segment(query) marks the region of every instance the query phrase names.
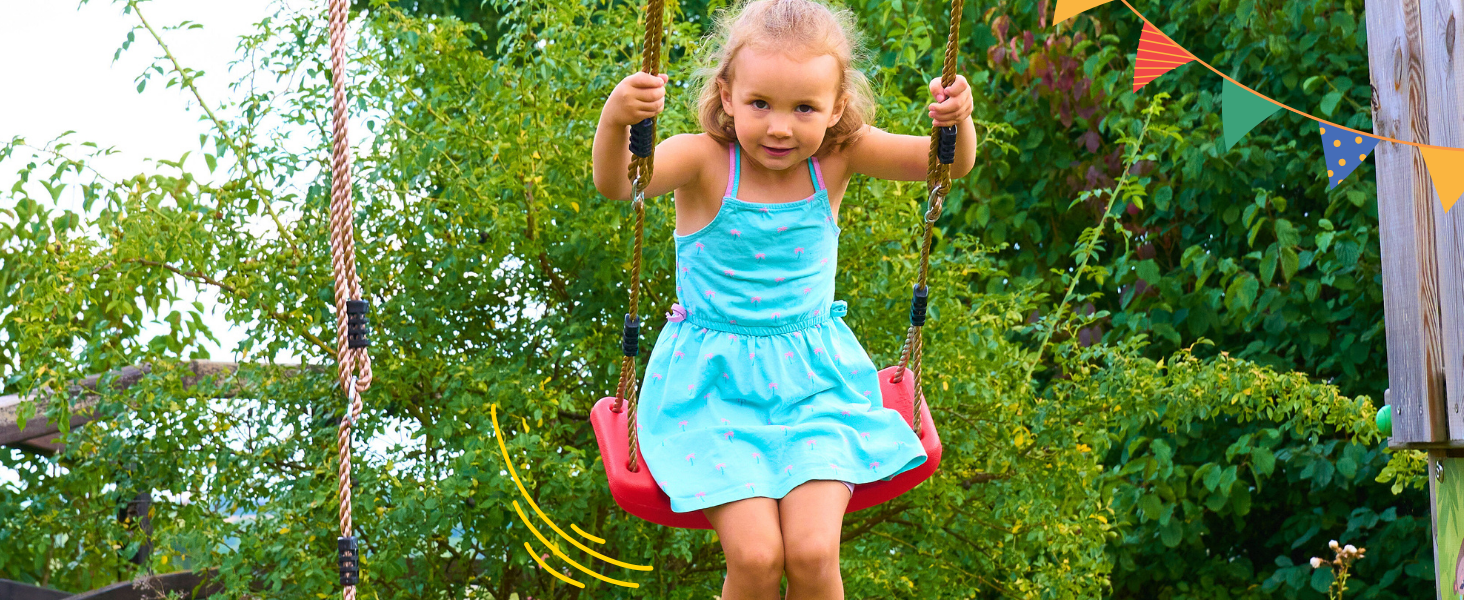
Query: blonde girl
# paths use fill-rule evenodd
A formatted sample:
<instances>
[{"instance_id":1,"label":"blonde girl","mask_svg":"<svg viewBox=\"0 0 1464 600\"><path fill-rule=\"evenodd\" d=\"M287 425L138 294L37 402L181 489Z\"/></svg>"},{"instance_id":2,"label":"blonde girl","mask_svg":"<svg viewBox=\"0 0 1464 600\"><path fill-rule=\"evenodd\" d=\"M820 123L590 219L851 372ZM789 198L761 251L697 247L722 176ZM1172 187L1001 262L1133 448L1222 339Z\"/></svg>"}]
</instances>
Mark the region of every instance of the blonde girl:
<instances>
[{"instance_id":1,"label":"blonde girl","mask_svg":"<svg viewBox=\"0 0 1464 600\"><path fill-rule=\"evenodd\" d=\"M676 513L701 509L718 533L728 563L723 600L777 599L783 575L788 576L787 599L843 599L838 557L842 519L854 485L887 479L922 464L927 456L900 414L882 407L876 368L843 319L849 304L834 299L841 201L853 175L918 182L926 176L929 137L888 133L869 124L876 103L865 77L853 66L860 48L850 13L811 0L755 0L722 14L712 35L697 108L703 133L674 135L659 144L646 198L674 192L677 299L651 353L637 410L641 452ZM624 201L633 193L627 179L629 126L663 111L667 77L637 73L622 79L605 103L594 142L594 181L600 194ZM931 80L929 114L935 125L959 128L952 177L962 177L973 167L975 147L971 91L959 75L948 89Z\"/></svg>"}]
</instances>

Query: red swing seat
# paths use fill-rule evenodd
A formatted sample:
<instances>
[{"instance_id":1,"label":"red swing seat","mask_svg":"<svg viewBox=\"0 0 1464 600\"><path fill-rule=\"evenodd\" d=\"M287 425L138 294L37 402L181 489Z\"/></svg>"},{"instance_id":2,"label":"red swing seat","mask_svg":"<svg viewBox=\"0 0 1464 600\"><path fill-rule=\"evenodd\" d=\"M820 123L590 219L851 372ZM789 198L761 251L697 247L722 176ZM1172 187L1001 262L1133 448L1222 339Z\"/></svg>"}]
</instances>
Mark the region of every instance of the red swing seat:
<instances>
[{"instance_id":1,"label":"red swing seat","mask_svg":"<svg viewBox=\"0 0 1464 600\"><path fill-rule=\"evenodd\" d=\"M590 417L596 436L612 495L618 505L634 516L663 526L694 529L713 529L701 510L679 513L672 511L669 498L660 488L645 465L644 456L637 447L637 470L629 470L628 399L617 413L614 409L616 397L603 397L593 408ZM846 514L879 504L905 493L930 477L938 467L942 453L940 438L925 402L920 407L922 430L919 437L928 459L916 468L901 473L890 480L858 484L846 509ZM898 411L913 429L914 399L914 375L908 368L904 369L904 376L898 383L891 381L902 367L892 366L880 371L880 383L884 408Z\"/></svg>"}]
</instances>

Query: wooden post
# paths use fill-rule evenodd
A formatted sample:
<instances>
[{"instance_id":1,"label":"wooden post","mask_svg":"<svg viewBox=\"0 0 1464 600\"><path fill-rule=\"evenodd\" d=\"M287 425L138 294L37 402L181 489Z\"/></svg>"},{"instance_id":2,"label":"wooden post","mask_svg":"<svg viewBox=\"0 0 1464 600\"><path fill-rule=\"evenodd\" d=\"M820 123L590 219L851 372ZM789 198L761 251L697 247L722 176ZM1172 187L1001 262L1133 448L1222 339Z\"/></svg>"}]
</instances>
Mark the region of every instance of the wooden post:
<instances>
[{"instance_id":1,"label":"wooden post","mask_svg":"<svg viewBox=\"0 0 1464 600\"><path fill-rule=\"evenodd\" d=\"M1384 141L1376 147L1377 183L1388 358L1389 387L1384 399L1394 413L1390 447L1427 449L1437 599L1456 598L1464 591L1464 209L1445 214L1418 148ZM1464 148L1464 50L1457 45L1460 21L1464 19L1464 0L1366 0L1366 12L1374 133L1392 138L1431 145Z\"/></svg>"},{"instance_id":2,"label":"wooden post","mask_svg":"<svg viewBox=\"0 0 1464 600\"><path fill-rule=\"evenodd\" d=\"M1436 243L1436 215L1443 215L1421 154L1414 146L1383 142L1375 150L1389 377L1388 403L1393 408L1393 433L1389 444L1394 447L1445 447L1454 436L1464 437L1464 420L1452 427L1447 410L1439 276ZM1367 32L1371 79L1374 133L1395 139L1430 144L1431 136L1425 38L1424 22L1436 16L1422 14L1422 1L1433 5L1437 0L1368 0L1366 6Z\"/></svg>"},{"instance_id":3,"label":"wooden post","mask_svg":"<svg viewBox=\"0 0 1464 600\"><path fill-rule=\"evenodd\" d=\"M1425 63L1431 67L1426 70L1428 124L1433 145L1464 148L1464 78L1464 48L1456 47L1460 34L1459 27L1464 19L1464 3L1459 0L1422 0ZM1441 334L1447 410L1451 441L1464 440L1464 207L1456 204L1454 210L1444 214L1440 205L1429 202L1435 218L1435 243L1441 315Z\"/></svg>"}]
</instances>

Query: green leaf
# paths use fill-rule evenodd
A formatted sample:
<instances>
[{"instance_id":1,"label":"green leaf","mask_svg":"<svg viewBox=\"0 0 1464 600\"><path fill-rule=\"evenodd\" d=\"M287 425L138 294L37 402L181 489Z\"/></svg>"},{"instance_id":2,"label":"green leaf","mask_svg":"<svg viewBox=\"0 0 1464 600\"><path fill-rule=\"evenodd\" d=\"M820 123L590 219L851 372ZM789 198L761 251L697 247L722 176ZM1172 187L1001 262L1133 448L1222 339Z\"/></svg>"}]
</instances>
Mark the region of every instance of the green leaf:
<instances>
[{"instance_id":1,"label":"green leaf","mask_svg":"<svg viewBox=\"0 0 1464 600\"><path fill-rule=\"evenodd\" d=\"M1158 282L1162 277L1156 262L1151 259L1141 261L1138 265L1137 270L1138 277L1151 284Z\"/></svg>"},{"instance_id":2,"label":"green leaf","mask_svg":"<svg viewBox=\"0 0 1464 600\"><path fill-rule=\"evenodd\" d=\"M1299 269L1300 262L1300 258L1296 251L1291 247L1285 247L1281 249L1281 262L1283 277L1289 283Z\"/></svg>"},{"instance_id":3,"label":"green leaf","mask_svg":"<svg viewBox=\"0 0 1464 600\"><path fill-rule=\"evenodd\" d=\"M1140 513L1145 521L1155 521L1159 518L1162 511L1162 504L1160 499L1156 494L1150 493L1146 493L1140 498L1139 505Z\"/></svg>"},{"instance_id":4,"label":"green leaf","mask_svg":"<svg viewBox=\"0 0 1464 600\"><path fill-rule=\"evenodd\" d=\"M1291 223L1285 219L1277 219L1274 224L1274 231L1277 238L1278 242L1284 246L1294 246L1300 244L1300 235Z\"/></svg>"},{"instance_id":5,"label":"green leaf","mask_svg":"<svg viewBox=\"0 0 1464 600\"><path fill-rule=\"evenodd\" d=\"M1260 280L1260 284L1265 285L1270 285L1278 261L1277 244L1272 244L1266 251L1262 260L1259 271Z\"/></svg>"},{"instance_id":6,"label":"green leaf","mask_svg":"<svg viewBox=\"0 0 1464 600\"><path fill-rule=\"evenodd\" d=\"M1331 116L1342 98L1342 94L1335 91L1331 91L1323 99L1320 105L1321 110L1326 116Z\"/></svg>"},{"instance_id":7,"label":"green leaf","mask_svg":"<svg viewBox=\"0 0 1464 600\"><path fill-rule=\"evenodd\" d=\"M1245 516L1250 511L1252 499L1251 493L1248 485L1242 483L1231 486L1230 497L1230 505L1234 512L1238 516Z\"/></svg>"},{"instance_id":8,"label":"green leaf","mask_svg":"<svg viewBox=\"0 0 1464 600\"><path fill-rule=\"evenodd\" d=\"M1328 593L1332 583L1334 576L1332 569L1324 568L1314 569L1310 578L1310 587L1315 591L1319 593Z\"/></svg>"},{"instance_id":9,"label":"green leaf","mask_svg":"<svg viewBox=\"0 0 1464 600\"><path fill-rule=\"evenodd\" d=\"M1161 541L1166 547L1173 548L1177 547L1183 539L1183 526L1181 521L1177 519L1172 519L1167 523L1163 525L1159 528Z\"/></svg>"},{"instance_id":10,"label":"green leaf","mask_svg":"<svg viewBox=\"0 0 1464 600\"><path fill-rule=\"evenodd\" d=\"M1252 468L1255 473L1262 476L1268 476L1274 471L1275 461L1275 457L1273 453L1270 449L1263 447L1252 448L1250 453L1252 464Z\"/></svg>"},{"instance_id":11,"label":"green leaf","mask_svg":"<svg viewBox=\"0 0 1464 600\"><path fill-rule=\"evenodd\" d=\"M1252 276L1248 274L1243 274L1234 278L1226 290L1225 299L1225 305L1229 310L1239 312L1248 312L1257 295L1259 288L1259 282Z\"/></svg>"}]
</instances>

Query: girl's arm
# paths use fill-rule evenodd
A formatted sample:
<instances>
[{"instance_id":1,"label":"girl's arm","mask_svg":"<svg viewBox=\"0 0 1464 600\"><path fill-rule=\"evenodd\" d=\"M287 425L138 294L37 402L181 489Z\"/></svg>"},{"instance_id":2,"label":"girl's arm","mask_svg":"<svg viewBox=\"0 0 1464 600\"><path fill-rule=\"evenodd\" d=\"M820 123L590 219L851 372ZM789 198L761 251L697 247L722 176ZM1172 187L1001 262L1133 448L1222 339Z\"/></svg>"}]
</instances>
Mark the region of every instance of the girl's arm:
<instances>
[{"instance_id":1,"label":"girl's arm","mask_svg":"<svg viewBox=\"0 0 1464 600\"><path fill-rule=\"evenodd\" d=\"M892 134L869 126L865 135L848 150L850 172L883 179L910 181L925 180L928 169L929 136L919 136ZM930 91L938 102L928 107L935 126L957 125L957 138L955 158L951 168L951 178L960 178L970 172L974 165L976 145L974 124L971 118L972 104L970 89L964 77L958 75L951 87L941 90L939 78L930 83Z\"/></svg>"},{"instance_id":2,"label":"girl's arm","mask_svg":"<svg viewBox=\"0 0 1464 600\"><path fill-rule=\"evenodd\" d=\"M660 113L664 107L666 75L653 76L643 72L638 72L623 79L607 100L598 123L592 154L594 184L600 193L613 200L630 200L633 191L627 172L632 156L628 147L630 126ZM645 190L645 197L657 196L693 182L700 172L699 165L706 164L696 159L696 153L704 145L695 143L694 136L682 134L662 141L654 154L653 175Z\"/></svg>"}]
</instances>

